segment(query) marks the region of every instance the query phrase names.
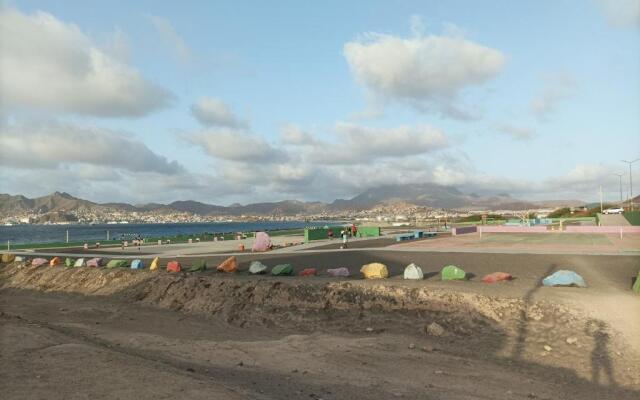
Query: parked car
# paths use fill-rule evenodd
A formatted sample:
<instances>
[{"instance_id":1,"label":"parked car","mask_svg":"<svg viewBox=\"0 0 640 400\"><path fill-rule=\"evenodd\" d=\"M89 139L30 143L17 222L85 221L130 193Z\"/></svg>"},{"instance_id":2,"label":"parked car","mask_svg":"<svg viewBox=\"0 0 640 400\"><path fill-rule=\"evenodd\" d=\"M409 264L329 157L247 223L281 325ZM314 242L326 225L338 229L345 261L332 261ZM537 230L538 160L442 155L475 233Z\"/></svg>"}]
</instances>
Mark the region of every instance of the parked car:
<instances>
[{"instance_id":1,"label":"parked car","mask_svg":"<svg viewBox=\"0 0 640 400\"><path fill-rule=\"evenodd\" d=\"M603 214L622 214L624 211L624 209L622 208L611 208L603 211Z\"/></svg>"}]
</instances>

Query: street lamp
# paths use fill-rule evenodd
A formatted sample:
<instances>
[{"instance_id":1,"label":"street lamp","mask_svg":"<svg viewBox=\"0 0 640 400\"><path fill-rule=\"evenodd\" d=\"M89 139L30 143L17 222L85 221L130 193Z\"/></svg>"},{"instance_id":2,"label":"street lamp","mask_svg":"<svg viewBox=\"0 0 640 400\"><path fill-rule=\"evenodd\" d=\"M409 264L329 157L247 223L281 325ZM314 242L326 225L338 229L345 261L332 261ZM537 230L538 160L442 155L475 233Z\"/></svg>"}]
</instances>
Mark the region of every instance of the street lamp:
<instances>
[{"instance_id":1,"label":"street lamp","mask_svg":"<svg viewBox=\"0 0 640 400\"><path fill-rule=\"evenodd\" d=\"M629 181L630 183L629 192L630 210L633 211L633 196L632 175L632 164L638 161L640 161L640 158L632 161L622 160L621 161L629 164Z\"/></svg>"},{"instance_id":2,"label":"street lamp","mask_svg":"<svg viewBox=\"0 0 640 400\"><path fill-rule=\"evenodd\" d=\"M621 174L616 173L612 174L619 177L620 191L620 198L621 208L623 205L623 201L622 184L622 175L623 177L624 173L619 173Z\"/></svg>"}]
</instances>

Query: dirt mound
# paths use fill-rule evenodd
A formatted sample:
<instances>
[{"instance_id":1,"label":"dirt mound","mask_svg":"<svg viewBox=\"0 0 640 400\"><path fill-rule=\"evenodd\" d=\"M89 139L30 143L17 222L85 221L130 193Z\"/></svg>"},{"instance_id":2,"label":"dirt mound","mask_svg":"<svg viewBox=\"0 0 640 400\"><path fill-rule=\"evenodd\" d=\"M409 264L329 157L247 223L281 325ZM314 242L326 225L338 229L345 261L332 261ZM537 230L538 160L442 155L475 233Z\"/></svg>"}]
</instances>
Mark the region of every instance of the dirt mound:
<instances>
[{"instance_id":1,"label":"dirt mound","mask_svg":"<svg viewBox=\"0 0 640 400\"><path fill-rule=\"evenodd\" d=\"M163 273L122 269L111 270L86 268L34 267L13 263L3 270L3 287L96 295L116 295L138 302L178 311L219 317L230 323L241 326L260 325L282 326L294 324L307 331L334 322L344 328L346 321L352 321L345 327L355 330L363 330L367 324L389 325L390 320L399 329L405 329L409 325L421 331L426 324L436 321L453 334L463 334L500 331L500 325L505 319L517 317L523 304L516 299L505 301L478 295L440 290L396 286L389 284L361 285L357 282L332 282L316 283L290 278L285 282L272 278L242 279L226 276L203 276L195 274L174 275ZM537 307L532 307L530 311L536 313Z\"/></svg>"},{"instance_id":2,"label":"dirt mound","mask_svg":"<svg viewBox=\"0 0 640 400\"><path fill-rule=\"evenodd\" d=\"M85 267L79 268L51 267L47 266L35 267L21 263L12 263L3 268L1 274L3 278L2 286L45 291L67 292L96 295L108 295L116 293L129 286L142 282L151 276L144 274L139 274L127 269L104 269Z\"/></svg>"}]
</instances>

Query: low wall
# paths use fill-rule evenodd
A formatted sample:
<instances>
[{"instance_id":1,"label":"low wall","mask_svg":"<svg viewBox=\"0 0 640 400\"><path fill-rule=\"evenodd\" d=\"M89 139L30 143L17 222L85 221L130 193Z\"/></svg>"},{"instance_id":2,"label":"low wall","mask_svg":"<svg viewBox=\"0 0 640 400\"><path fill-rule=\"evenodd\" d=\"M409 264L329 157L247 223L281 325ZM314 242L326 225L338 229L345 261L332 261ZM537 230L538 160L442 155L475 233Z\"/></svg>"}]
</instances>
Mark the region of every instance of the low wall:
<instances>
[{"instance_id":1,"label":"low wall","mask_svg":"<svg viewBox=\"0 0 640 400\"><path fill-rule=\"evenodd\" d=\"M570 233L604 233L619 234L620 232L625 233L636 233L640 234L640 226L570 226L566 226L564 231Z\"/></svg>"},{"instance_id":2,"label":"low wall","mask_svg":"<svg viewBox=\"0 0 640 400\"><path fill-rule=\"evenodd\" d=\"M630 224L636 226L640 226L640 211L629 211L623 213L623 216L628 220Z\"/></svg>"},{"instance_id":3,"label":"low wall","mask_svg":"<svg viewBox=\"0 0 640 400\"><path fill-rule=\"evenodd\" d=\"M451 228L452 237L453 236L454 236L462 234L473 233L477 232L477 226L473 225L475 226L461 227L455 227Z\"/></svg>"},{"instance_id":4,"label":"low wall","mask_svg":"<svg viewBox=\"0 0 640 400\"><path fill-rule=\"evenodd\" d=\"M547 226L492 226L482 226L478 229L483 233L545 233L548 231Z\"/></svg>"},{"instance_id":5,"label":"low wall","mask_svg":"<svg viewBox=\"0 0 640 400\"><path fill-rule=\"evenodd\" d=\"M360 237L376 237L380 236L380 231L381 233L380 227L379 227L358 226L357 229L357 236Z\"/></svg>"},{"instance_id":6,"label":"low wall","mask_svg":"<svg viewBox=\"0 0 640 400\"><path fill-rule=\"evenodd\" d=\"M328 239L328 232L330 228L333 232L333 238L339 238L341 230L345 228L341 226L331 226L327 228L305 228L304 233L305 238L304 239L306 243L313 240L317 240Z\"/></svg>"},{"instance_id":7,"label":"low wall","mask_svg":"<svg viewBox=\"0 0 640 400\"><path fill-rule=\"evenodd\" d=\"M558 230L550 230L545 226L479 226L478 231L482 233L560 233L564 232L569 233L594 233L607 234L632 233L640 234L640 226L582 226L566 225L562 231Z\"/></svg>"}]
</instances>

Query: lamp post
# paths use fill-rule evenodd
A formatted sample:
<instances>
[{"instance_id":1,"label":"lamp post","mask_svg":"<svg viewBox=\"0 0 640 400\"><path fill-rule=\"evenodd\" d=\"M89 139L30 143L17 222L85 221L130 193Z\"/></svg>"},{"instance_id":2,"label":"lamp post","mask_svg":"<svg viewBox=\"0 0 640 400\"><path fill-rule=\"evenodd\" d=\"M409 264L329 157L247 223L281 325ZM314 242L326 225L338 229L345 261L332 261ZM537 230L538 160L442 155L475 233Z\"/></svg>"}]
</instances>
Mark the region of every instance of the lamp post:
<instances>
[{"instance_id":1,"label":"lamp post","mask_svg":"<svg viewBox=\"0 0 640 400\"><path fill-rule=\"evenodd\" d=\"M621 208L623 205L623 200L622 183L622 177L624 174L625 173L621 173L619 174L615 173L612 175L618 176L619 178L620 198Z\"/></svg>"},{"instance_id":2,"label":"lamp post","mask_svg":"<svg viewBox=\"0 0 640 400\"><path fill-rule=\"evenodd\" d=\"M629 194L630 210L633 211L633 196L632 175L632 164L638 161L640 161L640 158L632 161L622 160L620 161L627 163L629 166L629 184L630 182L629 189Z\"/></svg>"}]
</instances>

